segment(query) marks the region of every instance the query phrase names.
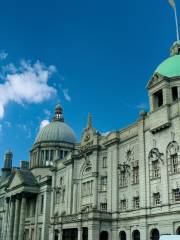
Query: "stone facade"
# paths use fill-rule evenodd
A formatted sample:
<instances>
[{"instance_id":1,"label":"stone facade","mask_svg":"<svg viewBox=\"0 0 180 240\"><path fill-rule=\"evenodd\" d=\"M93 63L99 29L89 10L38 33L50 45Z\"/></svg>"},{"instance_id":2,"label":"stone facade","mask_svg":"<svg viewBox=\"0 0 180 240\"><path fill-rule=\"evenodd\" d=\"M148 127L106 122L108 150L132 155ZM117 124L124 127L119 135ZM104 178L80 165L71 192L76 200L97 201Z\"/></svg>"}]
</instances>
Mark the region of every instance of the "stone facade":
<instances>
[{"instance_id":1,"label":"stone facade","mask_svg":"<svg viewBox=\"0 0 180 240\"><path fill-rule=\"evenodd\" d=\"M104 240L143 240L147 239L158 240L161 234L180 234L180 112L180 76L167 77L156 71L147 86L150 102L150 112L141 111L138 120L127 128L103 134L93 128L91 114L88 118L88 124L82 135L81 143L75 143L73 133L63 121L62 108L57 105L54 119L50 125L39 134L31 150L29 164L22 162L20 168L12 168L12 152L6 152L2 173L0 189L0 239L5 240ZM172 49L179 58L180 44L175 44L176 49Z\"/></svg>"}]
</instances>

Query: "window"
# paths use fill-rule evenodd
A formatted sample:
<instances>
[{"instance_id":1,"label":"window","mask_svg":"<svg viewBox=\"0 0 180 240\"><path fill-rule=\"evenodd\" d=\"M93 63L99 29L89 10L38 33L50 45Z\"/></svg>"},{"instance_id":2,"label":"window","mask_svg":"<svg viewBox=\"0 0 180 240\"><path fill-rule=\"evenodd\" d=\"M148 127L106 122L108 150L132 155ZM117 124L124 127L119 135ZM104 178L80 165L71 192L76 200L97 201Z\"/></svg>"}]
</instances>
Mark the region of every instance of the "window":
<instances>
[{"instance_id":1,"label":"window","mask_svg":"<svg viewBox=\"0 0 180 240\"><path fill-rule=\"evenodd\" d=\"M52 162L54 158L54 150L51 150L50 153L50 161Z\"/></svg>"},{"instance_id":2,"label":"window","mask_svg":"<svg viewBox=\"0 0 180 240\"><path fill-rule=\"evenodd\" d=\"M120 210L122 211L126 211L127 209L127 201L128 200L124 199L120 201Z\"/></svg>"},{"instance_id":3,"label":"window","mask_svg":"<svg viewBox=\"0 0 180 240\"><path fill-rule=\"evenodd\" d=\"M119 183L120 187L126 187L127 185L127 176L125 175L127 175L125 171L121 171L120 174L119 179Z\"/></svg>"},{"instance_id":4,"label":"window","mask_svg":"<svg viewBox=\"0 0 180 240\"><path fill-rule=\"evenodd\" d=\"M58 189L56 192L56 194L55 203L58 204L60 203L60 199L61 193Z\"/></svg>"},{"instance_id":5,"label":"window","mask_svg":"<svg viewBox=\"0 0 180 240\"><path fill-rule=\"evenodd\" d=\"M171 173L177 173L178 171L178 154L177 153L172 155L171 156Z\"/></svg>"},{"instance_id":6,"label":"window","mask_svg":"<svg viewBox=\"0 0 180 240\"><path fill-rule=\"evenodd\" d=\"M68 151L64 151L64 157L66 157L68 153Z\"/></svg>"},{"instance_id":7,"label":"window","mask_svg":"<svg viewBox=\"0 0 180 240\"><path fill-rule=\"evenodd\" d=\"M60 159L63 159L64 155L64 154L63 150L60 150Z\"/></svg>"},{"instance_id":8,"label":"window","mask_svg":"<svg viewBox=\"0 0 180 240\"><path fill-rule=\"evenodd\" d=\"M89 181L82 184L82 195L83 197L88 196L92 194L93 182L94 181Z\"/></svg>"},{"instance_id":9,"label":"window","mask_svg":"<svg viewBox=\"0 0 180 240\"><path fill-rule=\"evenodd\" d=\"M157 91L159 92L154 93L153 97L154 95L154 110L155 110L163 105L163 94L162 90Z\"/></svg>"},{"instance_id":10,"label":"window","mask_svg":"<svg viewBox=\"0 0 180 240\"><path fill-rule=\"evenodd\" d=\"M139 182L139 166L135 166L137 167L133 167L133 184L138 184Z\"/></svg>"},{"instance_id":11,"label":"window","mask_svg":"<svg viewBox=\"0 0 180 240\"><path fill-rule=\"evenodd\" d=\"M40 214L42 214L44 210L44 195L41 195L40 209Z\"/></svg>"},{"instance_id":12,"label":"window","mask_svg":"<svg viewBox=\"0 0 180 240\"><path fill-rule=\"evenodd\" d=\"M174 202L180 201L180 189L178 188L176 189L174 189L173 192L173 198Z\"/></svg>"},{"instance_id":13,"label":"window","mask_svg":"<svg viewBox=\"0 0 180 240\"><path fill-rule=\"evenodd\" d=\"M157 178L160 177L159 161L158 160L152 161L152 176L153 178Z\"/></svg>"},{"instance_id":14,"label":"window","mask_svg":"<svg viewBox=\"0 0 180 240\"><path fill-rule=\"evenodd\" d=\"M160 205L160 193L158 192L159 193L154 193L153 196L153 205L155 206Z\"/></svg>"},{"instance_id":15,"label":"window","mask_svg":"<svg viewBox=\"0 0 180 240\"><path fill-rule=\"evenodd\" d=\"M107 211L107 203L100 203L100 210L103 211Z\"/></svg>"},{"instance_id":16,"label":"window","mask_svg":"<svg viewBox=\"0 0 180 240\"><path fill-rule=\"evenodd\" d=\"M45 158L46 162L49 161L49 150L46 150L45 153Z\"/></svg>"},{"instance_id":17,"label":"window","mask_svg":"<svg viewBox=\"0 0 180 240\"><path fill-rule=\"evenodd\" d=\"M173 87L171 88L172 94L172 100L173 102L177 100L178 98L178 89L176 85L175 87Z\"/></svg>"},{"instance_id":18,"label":"window","mask_svg":"<svg viewBox=\"0 0 180 240\"><path fill-rule=\"evenodd\" d=\"M138 209L140 206L140 201L139 197L134 197L133 200L133 207L134 209Z\"/></svg>"},{"instance_id":19,"label":"window","mask_svg":"<svg viewBox=\"0 0 180 240\"><path fill-rule=\"evenodd\" d=\"M44 164L44 150L42 150L41 153L41 162L43 166Z\"/></svg>"},{"instance_id":20,"label":"window","mask_svg":"<svg viewBox=\"0 0 180 240\"><path fill-rule=\"evenodd\" d=\"M107 168L107 157L103 157L102 162L102 168Z\"/></svg>"},{"instance_id":21,"label":"window","mask_svg":"<svg viewBox=\"0 0 180 240\"><path fill-rule=\"evenodd\" d=\"M101 176L101 191L107 191L107 176L103 176L102 178Z\"/></svg>"}]
</instances>

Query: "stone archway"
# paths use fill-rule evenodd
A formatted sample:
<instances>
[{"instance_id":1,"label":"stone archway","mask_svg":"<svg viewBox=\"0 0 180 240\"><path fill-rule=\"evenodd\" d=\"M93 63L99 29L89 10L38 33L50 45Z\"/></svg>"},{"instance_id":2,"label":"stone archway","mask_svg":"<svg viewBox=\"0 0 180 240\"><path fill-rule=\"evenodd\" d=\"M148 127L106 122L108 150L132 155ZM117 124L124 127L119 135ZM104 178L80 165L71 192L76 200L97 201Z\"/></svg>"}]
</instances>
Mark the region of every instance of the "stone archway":
<instances>
[{"instance_id":1,"label":"stone archway","mask_svg":"<svg viewBox=\"0 0 180 240\"><path fill-rule=\"evenodd\" d=\"M108 232L106 231L102 231L100 234L100 240L108 240Z\"/></svg>"},{"instance_id":2,"label":"stone archway","mask_svg":"<svg viewBox=\"0 0 180 240\"><path fill-rule=\"evenodd\" d=\"M151 231L151 235L150 239L153 240L159 240L160 236L158 229L154 228L156 229L152 229Z\"/></svg>"},{"instance_id":3,"label":"stone archway","mask_svg":"<svg viewBox=\"0 0 180 240\"><path fill-rule=\"evenodd\" d=\"M126 240L126 232L125 231L121 231L119 235L120 240Z\"/></svg>"},{"instance_id":4,"label":"stone archway","mask_svg":"<svg viewBox=\"0 0 180 240\"><path fill-rule=\"evenodd\" d=\"M140 240L140 234L139 230L134 230L132 234L132 239L135 240Z\"/></svg>"},{"instance_id":5,"label":"stone archway","mask_svg":"<svg viewBox=\"0 0 180 240\"><path fill-rule=\"evenodd\" d=\"M176 231L176 235L180 235L180 226L179 226Z\"/></svg>"}]
</instances>

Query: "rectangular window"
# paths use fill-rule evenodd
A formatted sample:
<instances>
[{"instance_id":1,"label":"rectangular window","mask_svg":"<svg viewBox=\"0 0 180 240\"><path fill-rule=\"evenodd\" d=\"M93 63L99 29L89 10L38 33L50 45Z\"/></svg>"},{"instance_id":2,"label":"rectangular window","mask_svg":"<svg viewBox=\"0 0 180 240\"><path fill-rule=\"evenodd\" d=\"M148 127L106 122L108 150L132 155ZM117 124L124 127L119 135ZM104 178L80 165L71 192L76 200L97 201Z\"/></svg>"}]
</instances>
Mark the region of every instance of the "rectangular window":
<instances>
[{"instance_id":1,"label":"rectangular window","mask_svg":"<svg viewBox=\"0 0 180 240\"><path fill-rule=\"evenodd\" d=\"M172 92L172 100L173 102L177 100L178 98L178 89L176 85L174 88L173 86L171 90Z\"/></svg>"},{"instance_id":2,"label":"rectangular window","mask_svg":"<svg viewBox=\"0 0 180 240\"><path fill-rule=\"evenodd\" d=\"M54 150L50 150L50 161L52 162L54 158Z\"/></svg>"},{"instance_id":3,"label":"rectangular window","mask_svg":"<svg viewBox=\"0 0 180 240\"><path fill-rule=\"evenodd\" d=\"M107 203L100 203L100 210L103 211L107 211Z\"/></svg>"},{"instance_id":4,"label":"rectangular window","mask_svg":"<svg viewBox=\"0 0 180 240\"><path fill-rule=\"evenodd\" d=\"M134 209L138 209L140 206L140 201L139 197L134 197L133 200L133 207Z\"/></svg>"},{"instance_id":5,"label":"rectangular window","mask_svg":"<svg viewBox=\"0 0 180 240\"><path fill-rule=\"evenodd\" d=\"M158 192L159 193L154 193L153 196L153 205L155 206L160 205L160 193Z\"/></svg>"},{"instance_id":6,"label":"rectangular window","mask_svg":"<svg viewBox=\"0 0 180 240\"><path fill-rule=\"evenodd\" d=\"M177 153L173 155L171 155L171 172L173 173L177 173L178 171L178 154Z\"/></svg>"},{"instance_id":7,"label":"rectangular window","mask_svg":"<svg viewBox=\"0 0 180 240\"><path fill-rule=\"evenodd\" d=\"M124 199L120 201L120 210L122 211L126 211L127 209L127 201L128 200Z\"/></svg>"},{"instance_id":8,"label":"rectangular window","mask_svg":"<svg viewBox=\"0 0 180 240\"><path fill-rule=\"evenodd\" d=\"M44 211L44 195L41 195L41 197L40 202L41 200L40 205L40 213L41 215Z\"/></svg>"},{"instance_id":9,"label":"rectangular window","mask_svg":"<svg viewBox=\"0 0 180 240\"><path fill-rule=\"evenodd\" d=\"M173 198L174 202L179 202L180 200L180 189L178 188L176 189L174 189L173 192Z\"/></svg>"},{"instance_id":10,"label":"rectangular window","mask_svg":"<svg viewBox=\"0 0 180 240\"><path fill-rule=\"evenodd\" d=\"M60 150L60 159L63 159L64 158L64 154L63 150Z\"/></svg>"},{"instance_id":11,"label":"rectangular window","mask_svg":"<svg viewBox=\"0 0 180 240\"><path fill-rule=\"evenodd\" d=\"M82 184L82 195L83 197L88 196L92 194L93 186L93 181L89 181Z\"/></svg>"},{"instance_id":12,"label":"rectangular window","mask_svg":"<svg viewBox=\"0 0 180 240\"><path fill-rule=\"evenodd\" d=\"M121 171L119 177L119 183L120 187L127 187L127 176L126 171Z\"/></svg>"},{"instance_id":13,"label":"rectangular window","mask_svg":"<svg viewBox=\"0 0 180 240\"><path fill-rule=\"evenodd\" d=\"M152 161L152 176L153 178L157 178L160 177L159 161L158 160Z\"/></svg>"},{"instance_id":14,"label":"rectangular window","mask_svg":"<svg viewBox=\"0 0 180 240\"><path fill-rule=\"evenodd\" d=\"M133 167L133 184L138 184L139 182L139 166L135 166L137 167Z\"/></svg>"},{"instance_id":15,"label":"rectangular window","mask_svg":"<svg viewBox=\"0 0 180 240\"><path fill-rule=\"evenodd\" d=\"M163 104L163 92L164 91L160 90L159 91L153 94L154 102L154 110L155 110L162 106Z\"/></svg>"},{"instance_id":16,"label":"rectangular window","mask_svg":"<svg viewBox=\"0 0 180 240\"><path fill-rule=\"evenodd\" d=\"M103 176L102 178L101 176L101 191L107 191L107 176Z\"/></svg>"},{"instance_id":17,"label":"rectangular window","mask_svg":"<svg viewBox=\"0 0 180 240\"><path fill-rule=\"evenodd\" d=\"M102 168L107 168L107 157L103 157L102 162Z\"/></svg>"}]
</instances>

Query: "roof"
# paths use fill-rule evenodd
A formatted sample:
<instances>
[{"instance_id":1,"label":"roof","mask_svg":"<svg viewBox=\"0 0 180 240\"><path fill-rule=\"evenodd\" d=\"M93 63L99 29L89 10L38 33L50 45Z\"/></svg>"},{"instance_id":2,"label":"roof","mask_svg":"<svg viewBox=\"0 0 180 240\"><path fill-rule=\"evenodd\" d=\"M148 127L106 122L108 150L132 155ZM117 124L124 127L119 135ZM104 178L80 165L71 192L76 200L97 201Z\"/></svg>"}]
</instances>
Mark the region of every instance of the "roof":
<instances>
[{"instance_id":1,"label":"roof","mask_svg":"<svg viewBox=\"0 0 180 240\"><path fill-rule=\"evenodd\" d=\"M180 77L180 55L175 55L171 57L170 57L164 61L159 65L155 71L155 73L157 73L163 76L170 78L176 77Z\"/></svg>"},{"instance_id":2,"label":"roof","mask_svg":"<svg viewBox=\"0 0 180 240\"><path fill-rule=\"evenodd\" d=\"M19 169L16 171L20 179L24 185L33 186L37 186L38 184L34 176L30 171L31 170L25 170Z\"/></svg>"},{"instance_id":3,"label":"roof","mask_svg":"<svg viewBox=\"0 0 180 240\"><path fill-rule=\"evenodd\" d=\"M38 134L36 138L35 143L46 142L60 142L75 143L76 141L75 135L72 129L65 123L61 121L54 121L44 127Z\"/></svg>"}]
</instances>

